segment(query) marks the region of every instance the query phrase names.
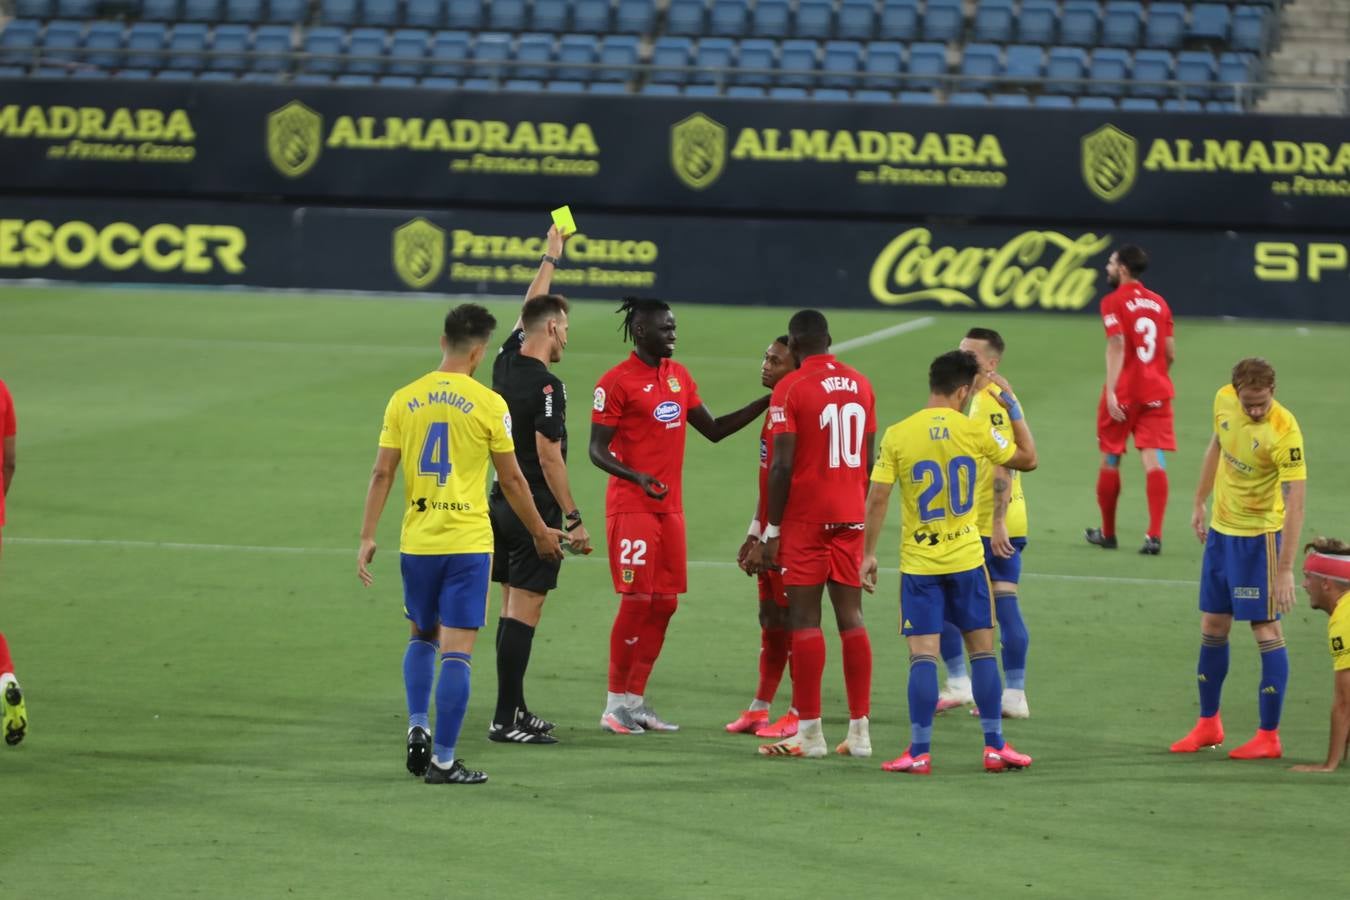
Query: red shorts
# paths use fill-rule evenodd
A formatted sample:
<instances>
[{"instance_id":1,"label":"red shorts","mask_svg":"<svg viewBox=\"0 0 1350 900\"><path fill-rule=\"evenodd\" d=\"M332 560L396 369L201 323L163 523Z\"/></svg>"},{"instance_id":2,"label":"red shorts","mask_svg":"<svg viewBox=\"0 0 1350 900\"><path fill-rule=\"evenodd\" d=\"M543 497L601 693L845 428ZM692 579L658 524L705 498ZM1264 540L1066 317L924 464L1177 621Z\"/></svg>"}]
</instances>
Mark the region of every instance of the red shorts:
<instances>
[{"instance_id":1,"label":"red shorts","mask_svg":"<svg viewBox=\"0 0 1350 900\"><path fill-rule=\"evenodd\" d=\"M1103 453L1120 455L1125 452L1127 438L1132 436L1135 448L1139 450L1152 449L1168 451L1176 451L1172 405L1170 399L1144 404L1130 404L1126 406L1126 421L1120 422L1112 419L1107 409L1104 390L1099 403L1097 430L1099 447Z\"/></svg>"},{"instance_id":2,"label":"red shorts","mask_svg":"<svg viewBox=\"0 0 1350 900\"><path fill-rule=\"evenodd\" d=\"M785 586L802 586L821 585L829 581L856 587L861 586L860 575L864 533L862 524L835 524L788 522L781 523L778 559Z\"/></svg>"},{"instance_id":3,"label":"red shorts","mask_svg":"<svg viewBox=\"0 0 1350 900\"><path fill-rule=\"evenodd\" d=\"M781 572L763 572L758 575L759 593L759 599L762 603L771 601L780 608L787 608L788 604L783 581L783 576Z\"/></svg>"},{"instance_id":4,"label":"red shorts","mask_svg":"<svg viewBox=\"0 0 1350 900\"><path fill-rule=\"evenodd\" d=\"M687 552L683 513L619 513L607 517L607 541L611 573L615 590L619 593L674 594L684 593L687 588Z\"/></svg>"}]
</instances>

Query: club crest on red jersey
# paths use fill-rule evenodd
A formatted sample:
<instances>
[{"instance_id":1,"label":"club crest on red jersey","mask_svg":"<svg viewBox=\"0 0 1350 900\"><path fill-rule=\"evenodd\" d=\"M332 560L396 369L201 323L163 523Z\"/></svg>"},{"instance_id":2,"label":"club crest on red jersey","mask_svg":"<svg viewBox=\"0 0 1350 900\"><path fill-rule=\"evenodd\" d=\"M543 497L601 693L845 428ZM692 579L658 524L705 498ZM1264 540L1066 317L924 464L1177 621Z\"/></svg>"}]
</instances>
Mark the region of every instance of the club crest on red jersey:
<instances>
[{"instance_id":1,"label":"club crest on red jersey","mask_svg":"<svg viewBox=\"0 0 1350 900\"><path fill-rule=\"evenodd\" d=\"M682 390L679 380L674 376L670 376L667 380L668 386L672 392L677 393Z\"/></svg>"},{"instance_id":2,"label":"club crest on red jersey","mask_svg":"<svg viewBox=\"0 0 1350 900\"><path fill-rule=\"evenodd\" d=\"M632 568L626 568L622 570L621 575L623 583L627 584L631 584L634 582L635 572Z\"/></svg>"}]
</instances>

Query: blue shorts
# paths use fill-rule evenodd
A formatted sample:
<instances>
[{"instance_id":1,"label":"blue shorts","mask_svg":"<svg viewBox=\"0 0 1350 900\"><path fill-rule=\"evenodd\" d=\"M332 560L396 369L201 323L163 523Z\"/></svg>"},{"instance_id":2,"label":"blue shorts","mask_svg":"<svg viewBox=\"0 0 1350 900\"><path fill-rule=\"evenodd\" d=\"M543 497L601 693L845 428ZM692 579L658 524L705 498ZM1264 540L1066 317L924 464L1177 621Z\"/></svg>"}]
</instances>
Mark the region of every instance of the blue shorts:
<instances>
[{"instance_id":1,"label":"blue shorts","mask_svg":"<svg viewBox=\"0 0 1350 900\"><path fill-rule=\"evenodd\" d=\"M994 554L991 549L991 539L987 537L981 537L984 548L985 564L992 582L1007 582L1015 584L1019 582L1022 563L1021 557L1028 540L1024 537L1009 538L1016 552L1013 557L1005 559Z\"/></svg>"},{"instance_id":2,"label":"blue shorts","mask_svg":"<svg viewBox=\"0 0 1350 900\"><path fill-rule=\"evenodd\" d=\"M940 634L945 621L950 621L963 633L993 627L994 617L992 590L987 569L981 567L958 573L938 575L902 574L900 592L901 634L906 636Z\"/></svg>"},{"instance_id":3,"label":"blue shorts","mask_svg":"<svg viewBox=\"0 0 1350 900\"><path fill-rule=\"evenodd\" d=\"M484 626L486 619L491 559L491 553L466 553L462 554L430 555L401 554L401 570L403 579L405 616L424 632L434 631L438 623L449 628L478 629Z\"/></svg>"},{"instance_id":4,"label":"blue shorts","mask_svg":"<svg viewBox=\"0 0 1350 900\"><path fill-rule=\"evenodd\" d=\"M1274 606L1273 589L1279 550L1282 544L1282 532L1275 532L1253 536L1232 536L1210 529L1203 554L1199 601L1199 607L1202 612L1231 615L1239 621L1266 621L1281 619Z\"/></svg>"}]
</instances>

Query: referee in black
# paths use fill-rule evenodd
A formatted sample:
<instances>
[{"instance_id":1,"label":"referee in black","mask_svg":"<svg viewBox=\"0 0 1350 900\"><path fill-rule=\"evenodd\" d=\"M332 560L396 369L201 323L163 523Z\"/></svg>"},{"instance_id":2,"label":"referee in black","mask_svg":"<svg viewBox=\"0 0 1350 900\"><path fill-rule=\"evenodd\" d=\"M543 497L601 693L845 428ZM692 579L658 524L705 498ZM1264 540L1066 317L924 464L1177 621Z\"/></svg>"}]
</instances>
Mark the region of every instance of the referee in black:
<instances>
[{"instance_id":1,"label":"referee in black","mask_svg":"<svg viewBox=\"0 0 1350 900\"><path fill-rule=\"evenodd\" d=\"M548 293L553 273L562 255L565 238L554 226L549 229L539 270L527 291L520 318L494 360L492 388L506 399L512 419L517 458L544 522L567 531L572 552L590 553L590 539L572 495L567 472L566 393L563 383L548 368L561 360L567 343L568 303L562 296ZM546 594L556 587L561 563L540 559L529 533L495 482L489 504L495 543L492 580L502 584L502 606L497 635L498 700L489 738L502 743L555 744L554 724L530 712L523 696L523 682Z\"/></svg>"}]
</instances>

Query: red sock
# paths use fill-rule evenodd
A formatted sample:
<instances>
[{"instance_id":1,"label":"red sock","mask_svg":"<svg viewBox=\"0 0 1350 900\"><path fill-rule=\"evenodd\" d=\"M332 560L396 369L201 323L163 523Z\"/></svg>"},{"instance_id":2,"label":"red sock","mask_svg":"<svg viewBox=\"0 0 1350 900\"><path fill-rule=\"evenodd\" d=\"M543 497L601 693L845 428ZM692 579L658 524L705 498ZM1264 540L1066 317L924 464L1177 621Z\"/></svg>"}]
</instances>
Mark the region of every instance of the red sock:
<instances>
[{"instance_id":1,"label":"red sock","mask_svg":"<svg viewBox=\"0 0 1350 900\"><path fill-rule=\"evenodd\" d=\"M650 604L650 595L644 594L622 595L610 636L609 693L624 693L627 689L627 684Z\"/></svg>"},{"instance_id":2,"label":"red sock","mask_svg":"<svg viewBox=\"0 0 1350 900\"><path fill-rule=\"evenodd\" d=\"M1097 496L1102 518L1102 532L1105 537L1115 537L1115 524L1117 503L1120 492L1121 484L1120 473L1118 468L1107 466L1102 466L1099 471L1097 486Z\"/></svg>"},{"instance_id":3,"label":"red sock","mask_svg":"<svg viewBox=\"0 0 1350 900\"><path fill-rule=\"evenodd\" d=\"M791 651L793 659L793 705L798 711L799 718L807 720L819 719L821 715L821 689L826 657L826 644L820 627L793 630L791 641Z\"/></svg>"},{"instance_id":4,"label":"red sock","mask_svg":"<svg viewBox=\"0 0 1350 900\"><path fill-rule=\"evenodd\" d=\"M13 673L13 665L9 650L3 633L0 633L0 675Z\"/></svg>"},{"instance_id":5,"label":"red sock","mask_svg":"<svg viewBox=\"0 0 1350 900\"><path fill-rule=\"evenodd\" d=\"M849 710L851 719L863 718L870 714L870 696L873 662L870 640L865 627L860 626L840 633L843 653L843 666Z\"/></svg>"},{"instance_id":6,"label":"red sock","mask_svg":"<svg viewBox=\"0 0 1350 900\"><path fill-rule=\"evenodd\" d=\"M1146 489L1149 513L1149 521L1148 536L1160 539L1168 496L1169 485L1166 471L1160 468L1149 471L1146 476Z\"/></svg>"},{"instance_id":7,"label":"red sock","mask_svg":"<svg viewBox=\"0 0 1350 900\"><path fill-rule=\"evenodd\" d=\"M628 677L626 691L631 694L640 695L644 694L647 682L653 667L662 649L669 622L678 605L678 596L671 594L653 594Z\"/></svg>"},{"instance_id":8,"label":"red sock","mask_svg":"<svg viewBox=\"0 0 1350 900\"><path fill-rule=\"evenodd\" d=\"M788 661L790 642L790 633L786 630L778 628L763 628L761 632L761 652L759 662L759 682L754 698L767 704L773 701Z\"/></svg>"}]
</instances>

